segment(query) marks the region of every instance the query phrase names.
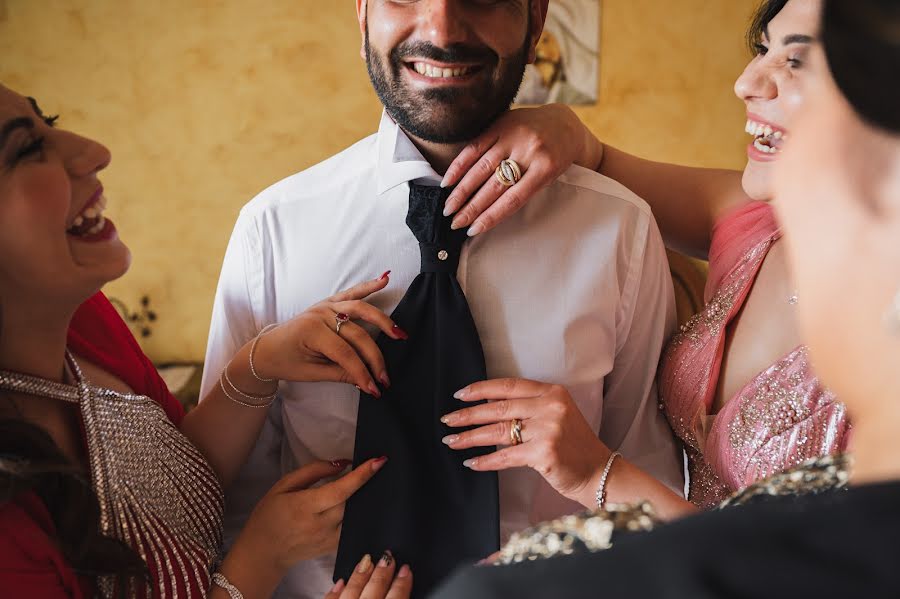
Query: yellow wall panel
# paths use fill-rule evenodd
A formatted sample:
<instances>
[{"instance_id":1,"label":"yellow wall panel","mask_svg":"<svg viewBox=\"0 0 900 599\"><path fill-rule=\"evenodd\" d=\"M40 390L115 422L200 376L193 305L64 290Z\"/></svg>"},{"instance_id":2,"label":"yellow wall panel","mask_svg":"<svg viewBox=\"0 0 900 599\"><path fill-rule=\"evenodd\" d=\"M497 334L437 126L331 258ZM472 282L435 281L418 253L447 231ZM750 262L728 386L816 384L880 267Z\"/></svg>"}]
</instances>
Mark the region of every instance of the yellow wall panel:
<instances>
[{"instance_id":1,"label":"yellow wall panel","mask_svg":"<svg viewBox=\"0 0 900 599\"><path fill-rule=\"evenodd\" d=\"M358 53L360 43L353 2L346 0L155 0L0 0L0 82L37 98L48 113L61 113L60 125L101 141L113 151L113 164L102 176L110 203L108 212L135 255L131 272L106 290L133 305L146 293L159 317L151 337L143 341L146 352L157 361L202 359L214 291L224 249L239 208L265 186L330 156L377 129L380 108ZM651 158L691 164L742 168L744 160L743 107L730 90L748 57L741 37L756 0L604 0L601 35L601 88L599 105L576 110L609 143Z\"/></svg>"}]
</instances>

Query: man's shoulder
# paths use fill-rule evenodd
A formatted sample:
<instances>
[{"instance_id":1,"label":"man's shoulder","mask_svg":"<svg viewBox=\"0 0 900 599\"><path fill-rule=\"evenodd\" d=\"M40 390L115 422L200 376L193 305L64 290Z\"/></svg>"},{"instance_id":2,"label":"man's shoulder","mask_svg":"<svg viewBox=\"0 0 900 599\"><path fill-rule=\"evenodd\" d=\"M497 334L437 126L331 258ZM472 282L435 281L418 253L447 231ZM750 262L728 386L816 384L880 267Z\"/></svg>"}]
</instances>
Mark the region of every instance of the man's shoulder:
<instances>
[{"instance_id":1,"label":"man's shoulder","mask_svg":"<svg viewBox=\"0 0 900 599\"><path fill-rule=\"evenodd\" d=\"M595 171L578 166L574 164L560 176L556 182L551 185L554 197L559 194L565 195L574 193L611 210L639 214L652 218L652 213L648 204L636 194L620 183ZM592 205L592 210L597 207Z\"/></svg>"},{"instance_id":2,"label":"man's shoulder","mask_svg":"<svg viewBox=\"0 0 900 599\"><path fill-rule=\"evenodd\" d=\"M264 213L297 203L318 198L334 197L331 194L374 174L377 146L377 134L372 134L340 152L302 171L278 181L262 191L242 208L241 213L242 218L256 217Z\"/></svg>"}]
</instances>

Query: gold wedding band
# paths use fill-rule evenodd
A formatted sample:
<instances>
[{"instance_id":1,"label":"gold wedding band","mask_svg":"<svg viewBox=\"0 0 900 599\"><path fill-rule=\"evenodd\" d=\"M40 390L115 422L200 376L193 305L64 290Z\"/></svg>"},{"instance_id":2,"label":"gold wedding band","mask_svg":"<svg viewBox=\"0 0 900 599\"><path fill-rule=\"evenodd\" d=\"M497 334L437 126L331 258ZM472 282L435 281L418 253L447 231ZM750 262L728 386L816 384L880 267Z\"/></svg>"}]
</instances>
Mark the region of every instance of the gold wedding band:
<instances>
[{"instance_id":1,"label":"gold wedding band","mask_svg":"<svg viewBox=\"0 0 900 599\"><path fill-rule=\"evenodd\" d=\"M514 419L511 423L510 432L511 445L515 446L520 444L523 442L522 437L522 421L519 419Z\"/></svg>"},{"instance_id":2,"label":"gold wedding band","mask_svg":"<svg viewBox=\"0 0 900 599\"><path fill-rule=\"evenodd\" d=\"M505 187L510 187L519 181L522 176L522 171L518 164L513 159L504 159L500 164L495 171L495 175L499 183Z\"/></svg>"}]
</instances>

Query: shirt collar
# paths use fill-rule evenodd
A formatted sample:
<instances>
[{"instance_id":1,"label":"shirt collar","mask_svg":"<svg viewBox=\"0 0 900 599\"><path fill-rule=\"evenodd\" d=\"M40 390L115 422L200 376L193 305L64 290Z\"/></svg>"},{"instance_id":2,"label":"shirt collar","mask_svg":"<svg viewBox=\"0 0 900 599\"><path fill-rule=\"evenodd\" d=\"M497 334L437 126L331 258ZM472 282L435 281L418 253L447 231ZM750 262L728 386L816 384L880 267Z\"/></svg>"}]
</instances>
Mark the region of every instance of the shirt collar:
<instances>
[{"instance_id":1,"label":"shirt collar","mask_svg":"<svg viewBox=\"0 0 900 599\"><path fill-rule=\"evenodd\" d=\"M384 110L383 112L377 136L377 153L376 184L378 196L397 186L412 181L427 185L438 185L442 178L436 172L405 133Z\"/></svg>"}]
</instances>

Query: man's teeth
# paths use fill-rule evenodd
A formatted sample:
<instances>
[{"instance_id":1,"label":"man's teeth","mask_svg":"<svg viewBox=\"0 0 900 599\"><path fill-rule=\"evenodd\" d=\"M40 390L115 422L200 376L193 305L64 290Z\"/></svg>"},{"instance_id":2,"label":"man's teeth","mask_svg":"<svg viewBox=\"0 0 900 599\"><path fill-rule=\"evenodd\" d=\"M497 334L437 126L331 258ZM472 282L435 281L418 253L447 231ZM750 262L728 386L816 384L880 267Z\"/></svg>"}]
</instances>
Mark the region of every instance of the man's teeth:
<instances>
[{"instance_id":1,"label":"man's teeth","mask_svg":"<svg viewBox=\"0 0 900 599\"><path fill-rule=\"evenodd\" d=\"M422 62L417 62L413 64L414 71L429 78L444 78L459 77L468 74L472 69L468 67L456 68L444 68L436 67L430 64Z\"/></svg>"}]
</instances>

